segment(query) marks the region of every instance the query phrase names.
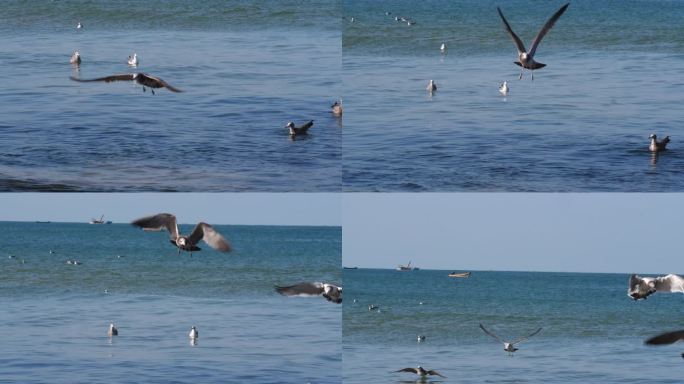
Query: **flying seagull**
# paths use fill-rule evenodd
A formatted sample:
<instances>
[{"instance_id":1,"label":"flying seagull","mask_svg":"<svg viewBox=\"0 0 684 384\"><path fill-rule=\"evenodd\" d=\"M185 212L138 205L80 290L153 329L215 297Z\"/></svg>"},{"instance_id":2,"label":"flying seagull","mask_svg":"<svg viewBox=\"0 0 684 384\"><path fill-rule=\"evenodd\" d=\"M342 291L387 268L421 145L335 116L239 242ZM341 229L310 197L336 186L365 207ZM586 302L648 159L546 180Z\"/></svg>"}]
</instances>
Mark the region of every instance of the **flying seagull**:
<instances>
[{"instance_id":1,"label":"flying seagull","mask_svg":"<svg viewBox=\"0 0 684 384\"><path fill-rule=\"evenodd\" d=\"M341 100L339 101L335 101L331 106L331 111L334 116L342 116L343 112L342 102Z\"/></svg>"},{"instance_id":2,"label":"flying seagull","mask_svg":"<svg viewBox=\"0 0 684 384\"><path fill-rule=\"evenodd\" d=\"M507 81L505 81L500 85L499 89L499 92L504 96L506 96L507 95L509 91L509 87L508 86Z\"/></svg>"},{"instance_id":3,"label":"flying seagull","mask_svg":"<svg viewBox=\"0 0 684 384\"><path fill-rule=\"evenodd\" d=\"M663 139L659 141L658 142L656 134L652 134L649 136L650 140L649 150L652 152L659 152L665 150L667 145L670 141L670 137L668 136L667 136Z\"/></svg>"},{"instance_id":4,"label":"flying seagull","mask_svg":"<svg viewBox=\"0 0 684 384\"><path fill-rule=\"evenodd\" d=\"M526 340L540 332L542 329L541 327L529 335L525 337L523 337L511 342L507 342L503 340L493 333L489 331L481 324L479 324L480 328L488 335L500 342L504 344L504 350L510 353L512 353L518 350L515 345Z\"/></svg>"},{"instance_id":5,"label":"flying seagull","mask_svg":"<svg viewBox=\"0 0 684 384\"><path fill-rule=\"evenodd\" d=\"M317 282L303 282L295 285L282 287L276 285L275 290L279 293L286 296L322 296L329 301L339 304L342 303L342 288L343 287L327 283Z\"/></svg>"},{"instance_id":6,"label":"flying seagull","mask_svg":"<svg viewBox=\"0 0 684 384\"><path fill-rule=\"evenodd\" d=\"M70 59L70 63L76 65L76 66L80 65L81 61L81 57L79 52L77 51L75 51L71 57Z\"/></svg>"},{"instance_id":7,"label":"flying seagull","mask_svg":"<svg viewBox=\"0 0 684 384\"><path fill-rule=\"evenodd\" d=\"M313 120L310 120L310 121L306 123L299 127L296 127L294 123L292 122L288 122L285 128L289 128L289 132L290 136L293 136L304 135L308 134L308 129L313 126Z\"/></svg>"},{"instance_id":8,"label":"flying seagull","mask_svg":"<svg viewBox=\"0 0 684 384\"><path fill-rule=\"evenodd\" d=\"M224 252L231 252L231 247L227 240L210 225L200 221L189 236L182 236L178 229L176 218L173 214L165 213L161 213L156 215L141 218L130 223L147 231L159 231L165 229L170 233L170 242L178 247L178 255L182 251L188 251L192 256L192 252L202 250L196 245L201 239L214 249Z\"/></svg>"},{"instance_id":9,"label":"flying seagull","mask_svg":"<svg viewBox=\"0 0 684 384\"><path fill-rule=\"evenodd\" d=\"M447 378L434 370L427 370L420 366L416 367L418 368L404 368L394 372L409 372L414 373L424 378L429 375L430 376L436 375L445 378Z\"/></svg>"},{"instance_id":10,"label":"flying seagull","mask_svg":"<svg viewBox=\"0 0 684 384\"><path fill-rule=\"evenodd\" d=\"M179 89L173 87L160 78L154 77L144 73L132 73L128 74L119 74L93 79L81 79L70 76L70 79L79 82L97 82L101 81L109 83L115 81L134 81L143 86L143 92L147 87L151 88L152 94L155 94L154 89L157 88L166 88L173 92L183 92Z\"/></svg>"},{"instance_id":11,"label":"flying seagull","mask_svg":"<svg viewBox=\"0 0 684 384\"><path fill-rule=\"evenodd\" d=\"M652 294L656 292L680 292L684 293L684 278L674 274L669 274L665 276L657 277L641 277L633 273L629 278L628 296L635 300L645 299Z\"/></svg>"},{"instance_id":12,"label":"flying seagull","mask_svg":"<svg viewBox=\"0 0 684 384\"><path fill-rule=\"evenodd\" d=\"M137 53L133 53L133 55L132 56L128 56L128 58L127 62L129 66L136 67L138 66L139 62L137 55Z\"/></svg>"},{"instance_id":13,"label":"flying seagull","mask_svg":"<svg viewBox=\"0 0 684 384\"><path fill-rule=\"evenodd\" d=\"M541 41L568 7L570 3L567 3L558 10L546 23L536 35L528 52L523 43L518 36L514 33L499 7L496 8L503 22L508 33L512 38L518 50L518 61L514 62L517 65L521 67L521 71L519 79L522 79L524 69L527 69L531 71L545 67L547 65L535 61L534 56ZM534 79L532 72L532 80Z\"/></svg>"},{"instance_id":14,"label":"flying seagull","mask_svg":"<svg viewBox=\"0 0 684 384\"><path fill-rule=\"evenodd\" d=\"M680 331L667 332L651 338L645 341L645 344L652 345L661 345L672 344L682 340L684 340L684 330L678 330ZM680 355L684 358L684 352Z\"/></svg>"},{"instance_id":15,"label":"flying seagull","mask_svg":"<svg viewBox=\"0 0 684 384\"><path fill-rule=\"evenodd\" d=\"M116 327L115 327L113 323L111 324L110 324L107 335L110 337L119 335L118 334L118 331Z\"/></svg>"}]
</instances>

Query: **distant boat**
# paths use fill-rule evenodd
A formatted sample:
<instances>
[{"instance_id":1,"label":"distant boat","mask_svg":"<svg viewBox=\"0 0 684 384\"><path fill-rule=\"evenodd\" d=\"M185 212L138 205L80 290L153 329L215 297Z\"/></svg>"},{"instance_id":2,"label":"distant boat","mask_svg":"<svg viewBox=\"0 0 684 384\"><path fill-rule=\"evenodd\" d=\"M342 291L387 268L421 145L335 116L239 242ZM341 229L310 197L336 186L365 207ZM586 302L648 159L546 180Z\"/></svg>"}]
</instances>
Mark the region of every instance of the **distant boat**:
<instances>
[{"instance_id":1,"label":"distant boat","mask_svg":"<svg viewBox=\"0 0 684 384\"><path fill-rule=\"evenodd\" d=\"M354 266L356 267L343 267L343 269L358 269L358 267Z\"/></svg>"},{"instance_id":2,"label":"distant boat","mask_svg":"<svg viewBox=\"0 0 684 384\"><path fill-rule=\"evenodd\" d=\"M103 221L104 215L102 215L99 220L94 218L88 223L91 224L112 224L112 222L110 221Z\"/></svg>"},{"instance_id":3,"label":"distant boat","mask_svg":"<svg viewBox=\"0 0 684 384\"><path fill-rule=\"evenodd\" d=\"M448 275L449 277L460 278L467 278L470 276L471 272L467 272L459 273L453 272Z\"/></svg>"},{"instance_id":4,"label":"distant boat","mask_svg":"<svg viewBox=\"0 0 684 384\"><path fill-rule=\"evenodd\" d=\"M400 265L395 269L398 271L406 271L419 270L419 268L413 267L411 265L411 261L408 261L410 262L406 265Z\"/></svg>"},{"instance_id":5,"label":"distant boat","mask_svg":"<svg viewBox=\"0 0 684 384\"><path fill-rule=\"evenodd\" d=\"M37 221L34 223L51 223L51 221Z\"/></svg>"}]
</instances>

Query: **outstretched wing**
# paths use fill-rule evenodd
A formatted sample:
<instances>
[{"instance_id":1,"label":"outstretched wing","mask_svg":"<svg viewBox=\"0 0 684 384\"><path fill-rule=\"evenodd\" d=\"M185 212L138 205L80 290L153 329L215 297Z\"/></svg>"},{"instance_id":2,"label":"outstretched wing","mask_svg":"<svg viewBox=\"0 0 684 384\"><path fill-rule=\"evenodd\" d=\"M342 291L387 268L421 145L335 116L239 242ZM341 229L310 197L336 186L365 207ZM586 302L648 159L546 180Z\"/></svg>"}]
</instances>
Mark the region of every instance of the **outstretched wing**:
<instances>
[{"instance_id":1,"label":"outstretched wing","mask_svg":"<svg viewBox=\"0 0 684 384\"><path fill-rule=\"evenodd\" d=\"M409 372L417 374L418 372L419 371L415 368L405 368L401 369L394 372Z\"/></svg>"},{"instance_id":2,"label":"outstretched wing","mask_svg":"<svg viewBox=\"0 0 684 384\"><path fill-rule=\"evenodd\" d=\"M539 333L542 329L543 328L540 328L535 331L527 336L520 338L510 343L513 345L514 345L527 340L533 336Z\"/></svg>"},{"instance_id":3,"label":"outstretched wing","mask_svg":"<svg viewBox=\"0 0 684 384\"><path fill-rule=\"evenodd\" d=\"M163 80L162 79L158 79L163 86L169 90L173 92L179 93L183 91L172 86Z\"/></svg>"},{"instance_id":4,"label":"outstretched wing","mask_svg":"<svg viewBox=\"0 0 684 384\"><path fill-rule=\"evenodd\" d=\"M275 287L275 290L279 293L283 295L290 296L305 295L312 296L317 296L323 294L324 290L323 284L316 282L303 282L295 285L282 287L278 286Z\"/></svg>"},{"instance_id":5,"label":"outstretched wing","mask_svg":"<svg viewBox=\"0 0 684 384\"><path fill-rule=\"evenodd\" d=\"M570 3L567 3L558 10L546 23L541 29L535 37L532 43L531 48L529 52L529 56L533 58L539 44L543 38L554 25L556 22L565 11L568 7Z\"/></svg>"},{"instance_id":6,"label":"outstretched wing","mask_svg":"<svg viewBox=\"0 0 684 384\"><path fill-rule=\"evenodd\" d=\"M82 79L71 76L70 75L70 79L75 81L82 82L96 82L101 81L105 82L122 81L130 81L134 80L134 74L117 74L115 75L92 79Z\"/></svg>"},{"instance_id":7,"label":"outstretched wing","mask_svg":"<svg viewBox=\"0 0 684 384\"><path fill-rule=\"evenodd\" d=\"M300 127L300 130L303 132L307 132L309 128L313 126L314 122L315 121L311 120L310 121Z\"/></svg>"},{"instance_id":8,"label":"outstretched wing","mask_svg":"<svg viewBox=\"0 0 684 384\"><path fill-rule=\"evenodd\" d=\"M684 279L680 276L673 274L669 274L663 277L655 278L655 287L657 291L674 292L684 292Z\"/></svg>"},{"instance_id":9,"label":"outstretched wing","mask_svg":"<svg viewBox=\"0 0 684 384\"><path fill-rule=\"evenodd\" d=\"M502 343L506 343L498 337L498 336L493 333L489 331L480 323L479 325L482 330L488 335L492 337L496 340Z\"/></svg>"},{"instance_id":10,"label":"outstretched wing","mask_svg":"<svg viewBox=\"0 0 684 384\"><path fill-rule=\"evenodd\" d=\"M191 245L195 245L201 240L202 240L215 249L224 252L230 252L232 249L227 240L210 225L201 221L196 226L193 231L188 237L188 240Z\"/></svg>"},{"instance_id":11,"label":"outstretched wing","mask_svg":"<svg viewBox=\"0 0 684 384\"><path fill-rule=\"evenodd\" d=\"M680 330L678 331L670 332L661 334L657 336L651 338L645 341L645 344L656 345L671 344L684 339L684 330Z\"/></svg>"},{"instance_id":12,"label":"outstretched wing","mask_svg":"<svg viewBox=\"0 0 684 384\"><path fill-rule=\"evenodd\" d=\"M141 218L134 221L131 224L148 231L158 231L166 228L169 231L171 239L177 239L179 235L177 225L176 218L173 214L165 213L161 213L155 215Z\"/></svg>"},{"instance_id":13,"label":"outstretched wing","mask_svg":"<svg viewBox=\"0 0 684 384\"><path fill-rule=\"evenodd\" d=\"M497 10L502 20L509 35L510 35L514 42L516 46L519 53L527 52L526 51L526 49L523 43L519 37L514 33L499 7L497 7Z\"/></svg>"},{"instance_id":14,"label":"outstretched wing","mask_svg":"<svg viewBox=\"0 0 684 384\"><path fill-rule=\"evenodd\" d=\"M433 370L428 370L427 373L429 375L436 375L441 377L446 378L446 376L444 376Z\"/></svg>"}]
</instances>

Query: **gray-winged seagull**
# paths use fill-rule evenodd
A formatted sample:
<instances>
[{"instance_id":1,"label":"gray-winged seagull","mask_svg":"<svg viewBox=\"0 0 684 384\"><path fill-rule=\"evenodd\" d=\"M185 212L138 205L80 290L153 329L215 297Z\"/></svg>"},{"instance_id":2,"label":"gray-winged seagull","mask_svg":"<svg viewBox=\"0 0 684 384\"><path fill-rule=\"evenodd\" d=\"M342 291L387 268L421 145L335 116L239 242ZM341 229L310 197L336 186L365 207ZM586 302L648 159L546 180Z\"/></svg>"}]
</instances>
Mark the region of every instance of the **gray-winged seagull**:
<instances>
[{"instance_id":1,"label":"gray-winged seagull","mask_svg":"<svg viewBox=\"0 0 684 384\"><path fill-rule=\"evenodd\" d=\"M515 345L526 340L540 332L543 328L540 328L535 331L527 336L518 339L511 342L504 341L496 335L488 330L481 324L479 324L480 327L485 333L501 343L505 344L504 345L504 350L510 353L512 353L518 350Z\"/></svg>"},{"instance_id":2,"label":"gray-winged seagull","mask_svg":"<svg viewBox=\"0 0 684 384\"><path fill-rule=\"evenodd\" d=\"M650 141L649 150L652 152L659 152L665 150L667 145L670 141L670 137L668 136L667 136L663 139L659 141L658 142L656 134L651 134L649 137Z\"/></svg>"},{"instance_id":3,"label":"gray-winged seagull","mask_svg":"<svg viewBox=\"0 0 684 384\"><path fill-rule=\"evenodd\" d=\"M275 290L279 293L288 296L322 296L329 301L339 304L342 303L342 287L333 284L318 282L303 282L295 285L282 287L276 285Z\"/></svg>"},{"instance_id":4,"label":"gray-winged seagull","mask_svg":"<svg viewBox=\"0 0 684 384\"><path fill-rule=\"evenodd\" d=\"M69 79L80 82L108 82L106 83L117 81L134 81L143 86L143 92L148 86L151 90L152 94L155 94L154 89L157 88L166 88L173 92L181 92L183 91L170 85L160 78L155 77L144 73L131 73L129 74L119 74L93 79L81 79L71 76Z\"/></svg>"},{"instance_id":5,"label":"gray-winged seagull","mask_svg":"<svg viewBox=\"0 0 684 384\"><path fill-rule=\"evenodd\" d=\"M684 293L684 278L674 274L669 274L665 276L657 277L641 277L635 274L632 274L629 279L628 296L635 300L645 299L652 294L656 292L680 292Z\"/></svg>"},{"instance_id":6,"label":"gray-winged seagull","mask_svg":"<svg viewBox=\"0 0 684 384\"><path fill-rule=\"evenodd\" d=\"M118 331L116 327L115 327L113 323L111 324L110 324L107 335L110 337L119 335L118 334Z\"/></svg>"},{"instance_id":7,"label":"gray-winged seagull","mask_svg":"<svg viewBox=\"0 0 684 384\"><path fill-rule=\"evenodd\" d=\"M295 136L304 135L308 134L308 129L312 127L313 125L314 120L310 120L310 121L306 123L299 127L295 126L294 122L288 122L286 126L289 130L289 132L290 136Z\"/></svg>"},{"instance_id":8,"label":"gray-winged seagull","mask_svg":"<svg viewBox=\"0 0 684 384\"><path fill-rule=\"evenodd\" d=\"M445 378L447 377L442 375L436 371L432 370L427 370L420 366L416 367L418 368L404 368L394 372L408 372L413 373L418 375L422 378L424 378L429 375L430 376L436 375Z\"/></svg>"},{"instance_id":9,"label":"gray-winged seagull","mask_svg":"<svg viewBox=\"0 0 684 384\"><path fill-rule=\"evenodd\" d=\"M70 59L70 63L78 66L81 62L81 57L79 52L77 51L75 51L71 57Z\"/></svg>"}]
</instances>

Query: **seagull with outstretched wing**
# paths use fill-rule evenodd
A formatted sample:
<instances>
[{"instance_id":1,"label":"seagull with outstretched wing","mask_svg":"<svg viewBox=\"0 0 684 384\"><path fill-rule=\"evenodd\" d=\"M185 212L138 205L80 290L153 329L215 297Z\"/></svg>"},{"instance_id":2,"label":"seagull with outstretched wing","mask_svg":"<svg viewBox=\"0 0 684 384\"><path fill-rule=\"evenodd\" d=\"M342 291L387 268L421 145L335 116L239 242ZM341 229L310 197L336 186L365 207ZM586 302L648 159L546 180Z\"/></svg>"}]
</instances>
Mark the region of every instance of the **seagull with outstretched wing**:
<instances>
[{"instance_id":1,"label":"seagull with outstretched wing","mask_svg":"<svg viewBox=\"0 0 684 384\"><path fill-rule=\"evenodd\" d=\"M159 231L166 229L170 235L170 242L178 248L178 255L182 251L192 252L202 250L197 245L201 239L213 248L222 252L230 252L232 249L228 241L209 224L202 222L198 223L190 235L186 236L181 235L178 229L176 218L173 214L164 213L154 215L134 220L131 224L147 231Z\"/></svg>"},{"instance_id":2,"label":"seagull with outstretched wing","mask_svg":"<svg viewBox=\"0 0 684 384\"><path fill-rule=\"evenodd\" d=\"M481 324L479 324L480 328L487 334L504 345L504 350L510 353L512 353L518 350L515 345L527 340L538 333L543 329L541 327L535 331L527 336L518 339L511 342L506 341L501 339L497 335L492 332L488 330Z\"/></svg>"},{"instance_id":3,"label":"seagull with outstretched wing","mask_svg":"<svg viewBox=\"0 0 684 384\"><path fill-rule=\"evenodd\" d=\"M165 82L163 79L143 73L130 73L126 74L118 74L92 79L82 79L71 76L69 79L80 82L108 82L106 83L117 81L134 81L143 86L143 90L144 92L148 86L151 90L152 94L155 94L154 89L165 88L173 92L182 92L181 90L174 87Z\"/></svg>"}]
</instances>

